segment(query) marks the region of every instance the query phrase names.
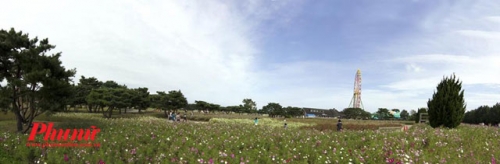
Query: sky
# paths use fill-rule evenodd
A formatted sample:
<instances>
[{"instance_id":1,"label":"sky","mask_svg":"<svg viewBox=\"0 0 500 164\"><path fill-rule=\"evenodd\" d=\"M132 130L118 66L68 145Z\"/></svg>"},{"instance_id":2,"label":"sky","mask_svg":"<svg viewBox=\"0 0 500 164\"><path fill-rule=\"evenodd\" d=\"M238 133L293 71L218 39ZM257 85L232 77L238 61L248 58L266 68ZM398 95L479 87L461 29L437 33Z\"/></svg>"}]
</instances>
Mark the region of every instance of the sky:
<instances>
[{"instance_id":1,"label":"sky","mask_svg":"<svg viewBox=\"0 0 500 164\"><path fill-rule=\"evenodd\" d=\"M253 99L259 108L271 102L287 106L342 110L348 107L353 95L355 73L359 68L362 73L362 102L366 111L375 112L380 108L415 110L426 105L443 77L455 74L462 82L468 111L483 105L493 105L500 101L500 9L500 1L490 0L389 0L385 1L363 0L350 1L338 0L317 0L313 1L297 0L195 0L191 1L169 0L136 1L132 0L86 1L32 1L20 0L14 1L0 0L0 30L14 28L33 37L48 38L50 43L57 46L52 52L62 52L61 60L67 69L76 68L75 83L82 76L95 77L102 81L112 80L132 88L146 87L153 93L160 91L181 90L190 103L200 100L225 106L242 104L244 97Z\"/></svg>"}]
</instances>

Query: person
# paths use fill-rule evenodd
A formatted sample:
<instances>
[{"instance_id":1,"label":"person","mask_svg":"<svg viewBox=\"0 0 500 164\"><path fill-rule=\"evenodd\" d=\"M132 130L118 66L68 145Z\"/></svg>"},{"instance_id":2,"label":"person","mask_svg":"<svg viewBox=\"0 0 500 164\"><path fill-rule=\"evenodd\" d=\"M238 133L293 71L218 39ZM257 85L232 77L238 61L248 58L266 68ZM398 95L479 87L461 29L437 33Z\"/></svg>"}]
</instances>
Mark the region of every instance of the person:
<instances>
[{"instance_id":1,"label":"person","mask_svg":"<svg viewBox=\"0 0 500 164\"><path fill-rule=\"evenodd\" d=\"M285 121L284 126L284 128L287 129L287 123Z\"/></svg>"},{"instance_id":2,"label":"person","mask_svg":"<svg viewBox=\"0 0 500 164\"><path fill-rule=\"evenodd\" d=\"M337 125L337 131L342 131L343 129L341 120L339 118Z\"/></svg>"},{"instance_id":3,"label":"person","mask_svg":"<svg viewBox=\"0 0 500 164\"><path fill-rule=\"evenodd\" d=\"M256 117L254 121L255 125L259 124L258 123L258 118Z\"/></svg>"},{"instance_id":4,"label":"person","mask_svg":"<svg viewBox=\"0 0 500 164\"><path fill-rule=\"evenodd\" d=\"M184 122L187 122L187 115L188 114L184 113Z\"/></svg>"},{"instance_id":5,"label":"person","mask_svg":"<svg viewBox=\"0 0 500 164\"><path fill-rule=\"evenodd\" d=\"M175 112L172 112L172 119L174 123L176 120L176 116Z\"/></svg>"}]
</instances>

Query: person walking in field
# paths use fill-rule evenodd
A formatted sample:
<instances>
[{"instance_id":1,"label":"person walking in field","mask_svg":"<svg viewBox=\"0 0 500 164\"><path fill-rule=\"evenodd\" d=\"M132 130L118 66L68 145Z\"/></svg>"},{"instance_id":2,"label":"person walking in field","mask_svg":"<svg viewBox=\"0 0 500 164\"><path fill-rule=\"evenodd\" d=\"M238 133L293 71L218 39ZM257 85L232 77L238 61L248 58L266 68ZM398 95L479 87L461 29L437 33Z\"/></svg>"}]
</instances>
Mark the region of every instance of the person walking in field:
<instances>
[{"instance_id":1,"label":"person walking in field","mask_svg":"<svg viewBox=\"0 0 500 164\"><path fill-rule=\"evenodd\" d=\"M257 116L254 120L254 124L257 125L258 124L258 120Z\"/></svg>"},{"instance_id":2,"label":"person walking in field","mask_svg":"<svg viewBox=\"0 0 500 164\"><path fill-rule=\"evenodd\" d=\"M341 132L343 129L341 120L339 118L337 125L337 131Z\"/></svg>"}]
</instances>

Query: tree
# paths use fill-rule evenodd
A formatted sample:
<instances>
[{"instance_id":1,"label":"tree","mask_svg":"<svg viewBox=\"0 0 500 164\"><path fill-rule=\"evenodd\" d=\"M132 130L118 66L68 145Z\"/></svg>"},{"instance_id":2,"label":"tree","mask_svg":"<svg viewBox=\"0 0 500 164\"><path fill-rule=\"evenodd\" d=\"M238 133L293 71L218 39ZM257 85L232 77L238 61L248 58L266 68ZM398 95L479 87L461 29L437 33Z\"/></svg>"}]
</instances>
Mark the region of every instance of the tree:
<instances>
[{"instance_id":1,"label":"tree","mask_svg":"<svg viewBox=\"0 0 500 164\"><path fill-rule=\"evenodd\" d=\"M438 84L437 88L437 92L434 93L432 99L429 99L428 104L427 102L428 107L429 121L430 125L435 128L442 126L449 128L454 128L458 126L462 121L464 117L466 106L464 99L464 91L461 86L463 84L456 77L454 73L451 77L446 77Z\"/></svg>"},{"instance_id":2,"label":"tree","mask_svg":"<svg viewBox=\"0 0 500 164\"><path fill-rule=\"evenodd\" d=\"M389 119L394 117L389 111L387 108L379 108L377 112L376 112L378 115L379 119Z\"/></svg>"},{"instance_id":3,"label":"tree","mask_svg":"<svg viewBox=\"0 0 500 164\"><path fill-rule=\"evenodd\" d=\"M243 106L246 113L255 113L257 109L256 107L256 103L251 99L243 99Z\"/></svg>"},{"instance_id":4,"label":"tree","mask_svg":"<svg viewBox=\"0 0 500 164\"><path fill-rule=\"evenodd\" d=\"M175 112L179 109L186 107L188 103L186 98L184 96L180 90L177 91L173 90L171 91L169 91L168 94L164 92L157 92L160 97L160 106L163 111L164 109L165 115L166 117L167 115L167 110L172 110Z\"/></svg>"},{"instance_id":5,"label":"tree","mask_svg":"<svg viewBox=\"0 0 500 164\"><path fill-rule=\"evenodd\" d=\"M262 110L264 111L268 111L271 118L272 117L276 117L281 115L281 117L284 113L284 111L282 107L279 103L275 103L271 102L272 103L269 103L265 106L264 106Z\"/></svg>"},{"instance_id":6,"label":"tree","mask_svg":"<svg viewBox=\"0 0 500 164\"><path fill-rule=\"evenodd\" d=\"M402 110L400 114L401 119L406 120L409 118L409 114L406 110Z\"/></svg>"},{"instance_id":7,"label":"tree","mask_svg":"<svg viewBox=\"0 0 500 164\"><path fill-rule=\"evenodd\" d=\"M469 111L466 112L464 117L463 122L467 123L476 124L483 123L496 125L500 123L500 103L497 103L491 107L486 105L481 106L476 109Z\"/></svg>"},{"instance_id":8,"label":"tree","mask_svg":"<svg viewBox=\"0 0 500 164\"><path fill-rule=\"evenodd\" d=\"M371 113L363 110L360 116L360 118L366 120L371 118Z\"/></svg>"},{"instance_id":9,"label":"tree","mask_svg":"<svg viewBox=\"0 0 500 164\"><path fill-rule=\"evenodd\" d=\"M117 82L110 80L108 81L107 81L103 83L102 83L101 87L106 88L127 88L127 86L125 85L119 85Z\"/></svg>"},{"instance_id":10,"label":"tree","mask_svg":"<svg viewBox=\"0 0 500 164\"><path fill-rule=\"evenodd\" d=\"M284 108L285 111L289 117L295 117L302 116L304 113L302 109L303 108L295 107L287 106L289 107Z\"/></svg>"},{"instance_id":11,"label":"tree","mask_svg":"<svg viewBox=\"0 0 500 164\"><path fill-rule=\"evenodd\" d=\"M225 110L226 110L226 113L232 112L239 113L241 111L243 111L243 106L239 105L234 105L236 106L227 106Z\"/></svg>"},{"instance_id":12,"label":"tree","mask_svg":"<svg viewBox=\"0 0 500 164\"><path fill-rule=\"evenodd\" d=\"M131 90L124 88L98 88L100 89L95 89L91 91L91 92L87 97L86 101L90 104L98 105L102 109L103 116L107 118L111 118L112 114L115 109L119 110L121 115L121 110L130 107L132 104L132 94L133 94ZM106 111L103 107L107 107Z\"/></svg>"},{"instance_id":13,"label":"tree","mask_svg":"<svg viewBox=\"0 0 500 164\"><path fill-rule=\"evenodd\" d=\"M161 94L160 96L157 92L156 94L150 94L149 97L150 105L149 107L157 109L161 109L162 108L161 105Z\"/></svg>"},{"instance_id":14,"label":"tree","mask_svg":"<svg viewBox=\"0 0 500 164\"><path fill-rule=\"evenodd\" d=\"M148 88L137 88L132 90L132 105L138 109L139 113L141 113L141 111L147 109L150 105L151 101L150 103Z\"/></svg>"},{"instance_id":15,"label":"tree","mask_svg":"<svg viewBox=\"0 0 500 164\"><path fill-rule=\"evenodd\" d=\"M206 110L210 110L208 109L209 107L209 103L208 103L204 101L199 100L195 100L195 103L197 107L200 112Z\"/></svg>"},{"instance_id":16,"label":"tree","mask_svg":"<svg viewBox=\"0 0 500 164\"><path fill-rule=\"evenodd\" d=\"M60 60L61 52L52 55L46 54L56 46L49 44L48 38L39 41L37 37L30 39L28 34L23 34L23 31L16 32L12 27L10 31L0 30L0 81L5 81L4 86L0 86L2 101L0 108L6 109L10 109L15 115L17 123L17 131L24 133L29 130L29 126L23 127L23 123L30 125L35 117L45 112L51 113L63 110L71 94L71 79L77 71L74 69L68 70L63 66Z\"/></svg>"},{"instance_id":17,"label":"tree","mask_svg":"<svg viewBox=\"0 0 500 164\"><path fill-rule=\"evenodd\" d=\"M94 110L97 111L98 106L92 104L88 104L86 100L87 96L89 95L92 90L100 88L103 83L100 81L96 79L98 78L92 77L86 78L85 76L81 76L79 83L75 88L75 95L74 100L72 105L76 106L77 105L86 105L89 112L94 112Z\"/></svg>"},{"instance_id":18,"label":"tree","mask_svg":"<svg viewBox=\"0 0 500 164\"><path fill-rule=\"evenodd\" d=\"M351 119L356 119L366 117L366 115L365 111L360 108L345 108L342 112L343 115L344 113L344 117Z\"/></svg>"}]
</instances>

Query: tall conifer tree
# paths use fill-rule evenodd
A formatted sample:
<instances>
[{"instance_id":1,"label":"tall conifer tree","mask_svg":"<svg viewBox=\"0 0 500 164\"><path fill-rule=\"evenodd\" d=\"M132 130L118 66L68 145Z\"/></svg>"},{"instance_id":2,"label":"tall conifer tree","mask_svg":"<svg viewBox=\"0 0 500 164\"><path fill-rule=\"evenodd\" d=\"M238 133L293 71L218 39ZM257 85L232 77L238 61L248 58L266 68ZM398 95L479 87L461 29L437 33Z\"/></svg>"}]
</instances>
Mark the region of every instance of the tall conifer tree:
<instances>
[{"instance_id":1,"label":"tall conifer tree","mask_svg":"<svg viewBox=\"0 0 500 164\"><path fill-rule=\"evenodd\" d=\"M442 126L449 128L455 128L460 124L464 117L466 105L464 99L464 92L462 89L462 83L454 74L449 77L444 77L442 81L437 85L437 91L433 95L432 99L429 99L428 104L429 123L434 128Z\"/></svg>"}]
</instances>

